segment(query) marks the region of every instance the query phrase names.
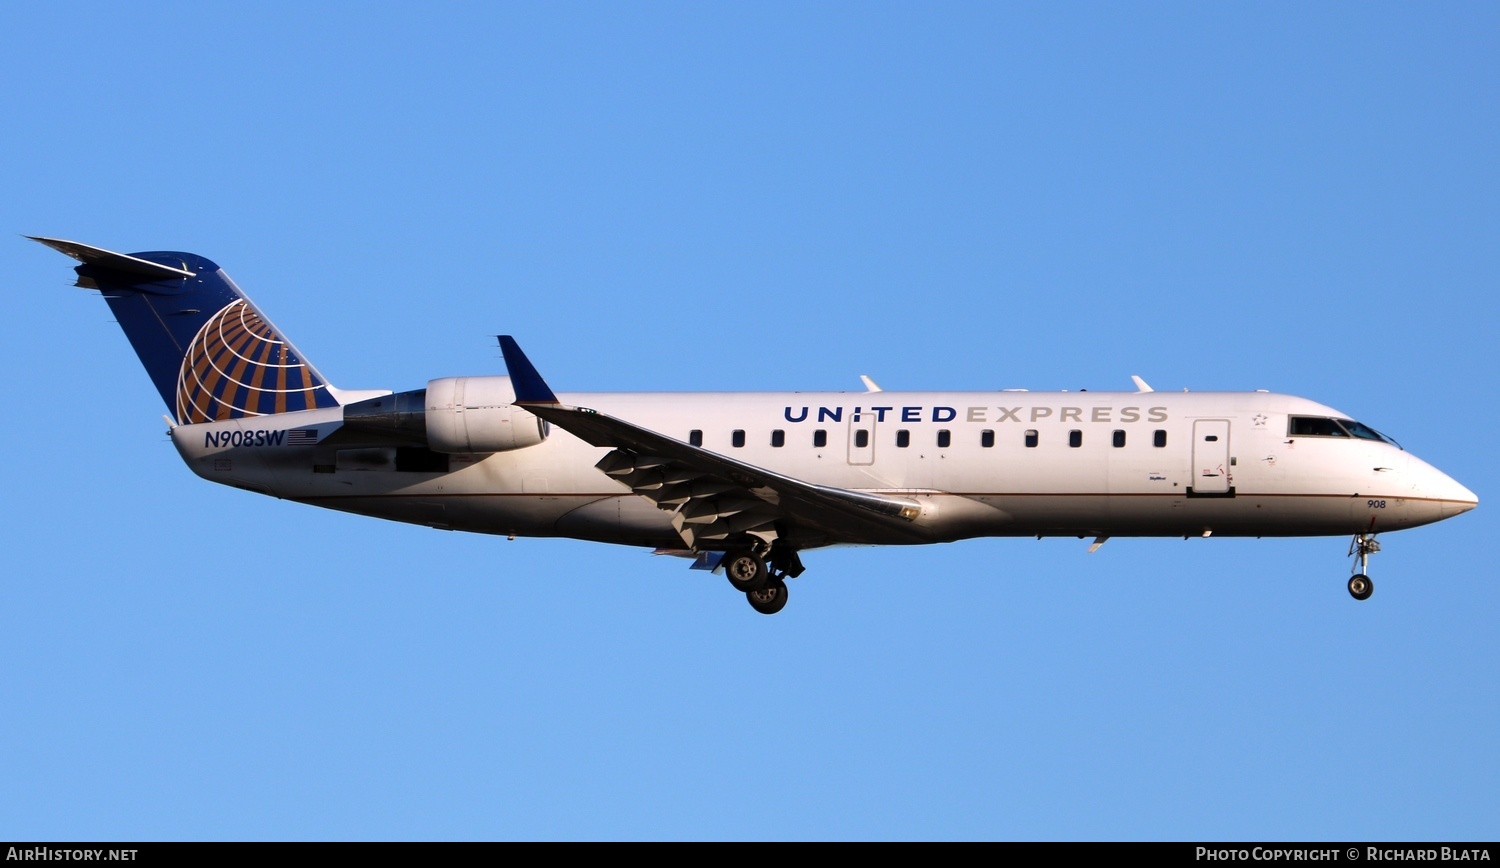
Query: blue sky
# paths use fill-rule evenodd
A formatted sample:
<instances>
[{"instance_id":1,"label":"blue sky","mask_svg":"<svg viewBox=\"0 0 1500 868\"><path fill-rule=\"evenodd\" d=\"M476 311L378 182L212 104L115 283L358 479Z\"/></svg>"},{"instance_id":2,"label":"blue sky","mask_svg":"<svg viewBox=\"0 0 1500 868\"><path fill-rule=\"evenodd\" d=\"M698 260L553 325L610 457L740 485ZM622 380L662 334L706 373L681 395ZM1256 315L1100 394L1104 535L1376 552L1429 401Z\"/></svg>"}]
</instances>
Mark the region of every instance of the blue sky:
<instances>
[{"instance_id":1,"label":"blue sky","mask_svg":"<svg viewBox=\"0 0 1500 868\"><path fill-rule=\"evenodd\" d=\"M1500 582L1486 540L1495 538L1494 301L1500 276L1500 8L1492 3L634 3L8 4L0 8L0 170L11 332L0 348L7 404L6 571L0 594L0 839L338 839L1089 839L1494 840L1500 832ZM216 260L339 387L410 389L438 376L503 372L494 334L513 333L558 390L858 389L860 373L898 389L1128 389L1135 373L1159 389L1274 389L1328 403L1380 429L1480 494L1481 508L1450 522L1383 537L1370 602L1348 599L1346 539L1113 540L1092 556L1082 540L983 540L935 547L812 551L785 613L758 617L722 581L628 547L458 535L327 512L205 484L183 467L163 435L163 406L101 301L71 284L70 262L19 234L55 235L117 250L188 249Z\"/></svg>"}]
</instances>

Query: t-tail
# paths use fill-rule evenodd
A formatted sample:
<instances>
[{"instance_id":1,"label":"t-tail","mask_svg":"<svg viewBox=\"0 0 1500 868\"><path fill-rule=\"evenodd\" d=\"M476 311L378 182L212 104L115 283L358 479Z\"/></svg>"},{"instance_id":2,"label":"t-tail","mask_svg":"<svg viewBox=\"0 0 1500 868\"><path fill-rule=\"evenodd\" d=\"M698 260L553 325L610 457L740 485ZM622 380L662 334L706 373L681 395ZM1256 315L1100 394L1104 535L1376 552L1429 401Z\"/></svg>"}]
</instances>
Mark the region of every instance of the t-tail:
<instances>
[{"instance_id":1,"label":"t-tail","mask_svg":"<svg viewBox=\"0 0 1500 868\"><path fill-rule=\"evenodd\" d=\"M177 252L117 253L65 240L28 236L79 261L77 286L100 290L178 424L189 424L336 406L340 403L327 382L214 262L193 254Z\"/></svg>"}]
</instances>

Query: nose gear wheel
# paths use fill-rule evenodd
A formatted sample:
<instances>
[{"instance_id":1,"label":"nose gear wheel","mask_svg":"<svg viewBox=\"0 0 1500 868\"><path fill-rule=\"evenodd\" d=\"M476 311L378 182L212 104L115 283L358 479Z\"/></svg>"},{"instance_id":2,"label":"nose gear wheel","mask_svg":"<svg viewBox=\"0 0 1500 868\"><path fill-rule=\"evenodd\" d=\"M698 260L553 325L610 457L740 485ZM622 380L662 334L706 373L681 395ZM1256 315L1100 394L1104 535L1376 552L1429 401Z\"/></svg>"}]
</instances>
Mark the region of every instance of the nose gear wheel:
<instances>
[{"instance_id":1,"label":"nose gear wheel","mask_svg":"<svg viewBox=\"0 0 1500 868\"><path fill-rule=\"evenodd\" d=\"M1380 544L1375 540L1374 534L1360 533L1354 536L1349 549L1349 556L1357 558L1352 575L1348 582L1348 591L1354 599L1364 601L1373 594L1374 584L1367 574L1369 556L1381 550Z\"/></svg>"}]
</instances>

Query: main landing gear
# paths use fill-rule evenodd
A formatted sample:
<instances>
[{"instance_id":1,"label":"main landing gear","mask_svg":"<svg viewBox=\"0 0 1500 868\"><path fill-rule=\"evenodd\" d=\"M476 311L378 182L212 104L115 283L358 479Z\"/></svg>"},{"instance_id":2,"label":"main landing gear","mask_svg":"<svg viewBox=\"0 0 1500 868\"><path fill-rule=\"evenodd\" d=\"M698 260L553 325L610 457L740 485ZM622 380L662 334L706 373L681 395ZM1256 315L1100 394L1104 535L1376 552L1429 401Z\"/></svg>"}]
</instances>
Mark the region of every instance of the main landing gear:
<instances>
[{"instance_id":1,"label":"main landing gear","mask_svg":"<svg viewBox=\"0 0 1500 868\"><path fill-rule=\"evenodd\" d=\"M788 596L787 586L780 578L769 580L761 589L747 592L746 597L750 605L759 613L769 615L778 613L786 604Z\"/></svg>"},{"instance_id":2,"label":"main landing gear","mask_svg":"<svg viewBox=\"0 0 1500 868\"><path fill-rule=\"evenodd\" d=\"M784 579L798 577L804 570L796 551L778 540L770 546L764 558L756 549L742 549L729 551L720 563L729 582L737 591L745 593L748 603L758 612L769 615L777 613L786 605L788 594Z\"/></svg>"},{"instance_id":3,"label":"main landing gear","mask_svg":"<svg viewBox=\"0 0 1500 868\"><path fill-rule=\"evenodd\" d=\"M1369 555L1380 551L1380 545L1375 539L1373 534L1360 533L1355 535L1351 543L1349 555L1358 558L1354 573L1348 581L1348 592L1357 600L1366 600L1373 594L1374 584L1367 574Z\"/></svg>"}]
</instances>

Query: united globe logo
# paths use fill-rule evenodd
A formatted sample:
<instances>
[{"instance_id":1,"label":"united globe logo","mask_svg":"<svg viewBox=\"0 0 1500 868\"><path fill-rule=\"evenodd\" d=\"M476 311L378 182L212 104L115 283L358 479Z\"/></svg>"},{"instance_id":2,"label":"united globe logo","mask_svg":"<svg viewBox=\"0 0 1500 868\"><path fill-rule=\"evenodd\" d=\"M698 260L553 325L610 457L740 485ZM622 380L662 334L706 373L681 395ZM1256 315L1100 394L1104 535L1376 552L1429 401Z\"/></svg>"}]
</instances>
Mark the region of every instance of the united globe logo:
<instances>
[{"instance_id":1,"label":"united globe logo","mask_svg":"<svg viewBox=\"0 0 1500 868\"><path fill-rule=\"evenodd\" d=\"M292 351L270 323L242 299L237 299L209 319L195 336L184 355L177 388L177 418L181 425L310 409L337 404L323 383Z\"/></svg>"}]
</instances>

